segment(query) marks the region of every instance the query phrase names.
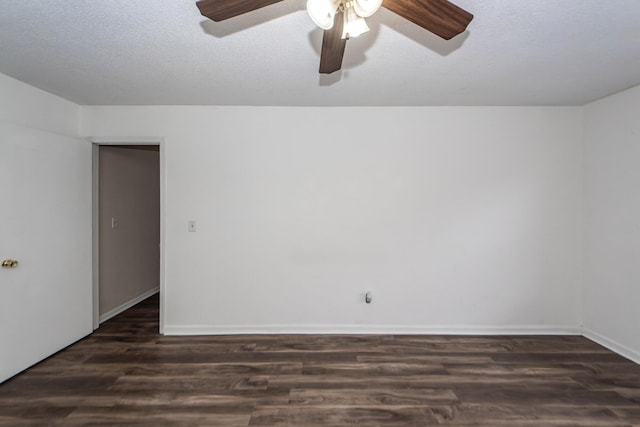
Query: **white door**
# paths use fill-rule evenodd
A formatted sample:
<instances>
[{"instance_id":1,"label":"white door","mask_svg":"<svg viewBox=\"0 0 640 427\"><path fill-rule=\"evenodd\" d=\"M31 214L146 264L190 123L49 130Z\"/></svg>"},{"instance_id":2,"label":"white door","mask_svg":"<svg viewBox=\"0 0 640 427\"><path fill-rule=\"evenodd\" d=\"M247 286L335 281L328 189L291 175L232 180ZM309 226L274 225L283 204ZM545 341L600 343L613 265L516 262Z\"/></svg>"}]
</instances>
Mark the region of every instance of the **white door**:
<instances>
[{"instance_id":1,"label":"white door","mask_svg":"<svg viewBox=\"0 0 640 427\"><path fill-rule=\"evenodd\" d=\"M65 137L5 123L0 123L0 228L0 260L13 259L19 261L15 268L0 268L0 382L14 375L92 332L92 281L91 144L74 138Z\"/></svg>"}]
</instances>

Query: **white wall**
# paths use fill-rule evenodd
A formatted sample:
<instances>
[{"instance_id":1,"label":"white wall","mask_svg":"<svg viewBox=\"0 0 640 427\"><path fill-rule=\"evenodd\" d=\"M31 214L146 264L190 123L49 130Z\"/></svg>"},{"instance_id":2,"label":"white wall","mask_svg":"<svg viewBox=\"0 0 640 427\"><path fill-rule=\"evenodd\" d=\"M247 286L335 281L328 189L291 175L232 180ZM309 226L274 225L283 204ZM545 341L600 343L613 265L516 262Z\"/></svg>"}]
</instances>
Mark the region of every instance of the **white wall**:
<instances>
[{"instance_id":1,"label":"white wall","mask_svg":"<svg viewBox=\"0 0 640 427\"><path fill-rule=\"evenodd\" d=\"M21 82L5 75L0 73L0 121L61 135L77 137L80 117L80 106L71 102Z\"/></svg>"},{"instance_id":2,"label":"white wall","mask_svg":"<svg viewBox=\"0 0 640 427\"><path fill-rule=\"evenodd\" d=\"M83 107L82 134L107 137L166 136L166 211L167 233L166 331L173 333L274 331L489 332L576 332L584 319L585 334L638 361L640 357L638 265L640 234L637 190L640 87L579 108L325 108L131 107ZM37 130L54 135L78 136L79 106L0 74L0 121L31 135ZM369 307L362 302L363 291L372 289L375 301ZM189 218L198 220L198 232L186 232Z\"/></svg>"},{"instance_id":3,"label":"white wall","mask_svg":"<svg viewBox=\"0 0 640 427\"><path fill-rule=\"evenodd\" d=\"M582 231L582 120L580 108L285 108L207 107L83 107L82 135L116 137L162 136L166 138L166 255L165 324L167 333L314 331L325 332L369 331L394 332L579 332ZM373 290L373 305L363 304L363 292ZM197 220L197 233L187 233L187 220Z\"/></svg>"},{"instance_id":4,"label":"white wall","mask_svg":"<svg viewBox=\"0 0 640 427\"><path fill-rule=\"evenodd\" d=\"M586 231L585 262L584 319L586 335L610 347L640 363L640 132L640 86L588 105L585 109L585 145Z\"/></svg>"}]
</instances>

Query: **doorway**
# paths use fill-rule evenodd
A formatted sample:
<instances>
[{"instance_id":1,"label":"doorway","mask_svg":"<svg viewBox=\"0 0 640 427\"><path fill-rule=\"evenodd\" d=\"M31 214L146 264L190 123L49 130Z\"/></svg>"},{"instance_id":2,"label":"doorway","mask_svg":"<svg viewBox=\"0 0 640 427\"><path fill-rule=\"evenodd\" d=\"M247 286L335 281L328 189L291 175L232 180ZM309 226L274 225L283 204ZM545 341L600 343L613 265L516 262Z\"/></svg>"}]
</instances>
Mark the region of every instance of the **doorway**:
<instances>
[{"instance_id":1,"label":"doorway","mask_svg":"<svg viewBox=\"0 0 640 427\"><path fill-rule=\"evenodd\" d=\"M94 147L94 228L94 329L98 328L100 324L160 291L162 278L161 235L161 143L114 141L94 142Z\"/></svg>"}]
</instances>

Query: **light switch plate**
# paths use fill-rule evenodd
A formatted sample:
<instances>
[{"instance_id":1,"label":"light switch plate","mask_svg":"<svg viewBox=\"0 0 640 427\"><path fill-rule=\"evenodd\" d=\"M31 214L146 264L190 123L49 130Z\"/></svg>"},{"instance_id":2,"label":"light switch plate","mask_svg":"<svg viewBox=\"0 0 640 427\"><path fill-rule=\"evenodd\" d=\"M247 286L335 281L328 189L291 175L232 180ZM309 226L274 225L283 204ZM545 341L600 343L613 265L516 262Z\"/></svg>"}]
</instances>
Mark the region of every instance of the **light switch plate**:
<instances>
[{"instance_id":1,"label":"light switch plate","mask_svg":"<svg viewBox=\"0 0 640 427\"><path fill-rule=\"evenodd\" d=\"M196 230L196 222L195 220L192 220L188 221L188 231L191 232L195 232Z\"/></svg>"}]
</instances>

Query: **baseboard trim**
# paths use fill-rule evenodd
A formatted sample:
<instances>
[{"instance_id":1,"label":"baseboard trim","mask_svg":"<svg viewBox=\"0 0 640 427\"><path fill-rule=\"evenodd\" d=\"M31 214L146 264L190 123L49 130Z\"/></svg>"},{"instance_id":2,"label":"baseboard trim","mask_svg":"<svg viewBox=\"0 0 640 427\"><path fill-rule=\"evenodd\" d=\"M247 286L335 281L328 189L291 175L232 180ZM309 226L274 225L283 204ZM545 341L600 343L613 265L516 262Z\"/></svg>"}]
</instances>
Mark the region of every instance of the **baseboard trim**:
<instances>
[{"instance_id":1,"label":"baseboard trim","mask_svg":"<svg viewBox=\"0 0 640 427\"><path fill-rule=\"evenodd\" d=\"M423 325L329 325L299 325L274 324L270 325L165 325L164 335L246 335L285 334L321 334L348 335L352 334L407 335L532 335L581 335L609 349L640 365L640 353L629 348L594 331L576 326L558 326L536 325L504 326L446 325L435 326Z\"/></svg>"},{"instance_id":2,"label":"baseboard trim","mask_svg":"<svg viewBox=\"0 0 640 427\"><path fill-rule=\"evenodd\" d=\"M609 349L634 362L640 365L640 353L628 347L606 337L592 330L584 328L583 335L587 338Z\"/></svg>"},{"instance_id":3,"label":"baseboard trim","mask_svg":"<svg viewBox=\"0 0 640 427\"><path fill-rule=\"evenodd\" d=\"M388 334L403 335L582 335L581 328L574 326L511 326L507 327L501 326L479 326L459 325L437 326L393 325L217 325L165 325L164 335L227 335L268 334L379 334L384 335Z\"/></svg>"},{"instance_id":4,"label":"baseboard trim","mask_svg":"<svg viewBox=\"0 0 640 427\"><path fill-rule=\"evenodd\" d=\"M102 323L112 318L135 305L153 295L159 292L159 287L155 287L157 288L152 289L113 309L99 316L99 323Z\"/></svg>"}]
</instances>

